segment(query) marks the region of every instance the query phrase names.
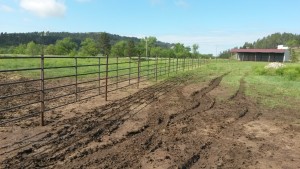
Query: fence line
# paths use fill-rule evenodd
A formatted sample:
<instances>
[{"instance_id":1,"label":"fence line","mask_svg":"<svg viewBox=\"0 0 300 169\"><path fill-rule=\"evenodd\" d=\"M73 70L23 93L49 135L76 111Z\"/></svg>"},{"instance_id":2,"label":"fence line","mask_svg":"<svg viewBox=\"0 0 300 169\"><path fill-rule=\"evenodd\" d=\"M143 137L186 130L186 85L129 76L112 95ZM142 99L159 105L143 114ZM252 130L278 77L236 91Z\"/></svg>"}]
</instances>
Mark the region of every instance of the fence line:
<instances>
[{"instance_id":1,"label":"fence line","mask_svg":"<svg viewBox=\"0 0 300 169\"><path fill-rule=\"evenodd\" d=\"M109 93L129 86L136 85L139 89L139 84L144 81L154 79L157 83L158 77L166 75L170 76L171 73L176 73L196 68L207 62L208 60L197 58L165 58L156 56L155 58L133 57L126 58L112 57L81 57L43 56L37 57L0 57L0 124L5 124L13 121L20 120L40 114L41 120L41 125L45 125L44 113L73 103L101 95L105 95L105 100L108 101ZM13 64L12 69L8 68ZM23 66L28 64L28 68ZM16 111L20 114L15 115ZM17 76L17 79L11 77Z\"/></svg>"}]
</instances>

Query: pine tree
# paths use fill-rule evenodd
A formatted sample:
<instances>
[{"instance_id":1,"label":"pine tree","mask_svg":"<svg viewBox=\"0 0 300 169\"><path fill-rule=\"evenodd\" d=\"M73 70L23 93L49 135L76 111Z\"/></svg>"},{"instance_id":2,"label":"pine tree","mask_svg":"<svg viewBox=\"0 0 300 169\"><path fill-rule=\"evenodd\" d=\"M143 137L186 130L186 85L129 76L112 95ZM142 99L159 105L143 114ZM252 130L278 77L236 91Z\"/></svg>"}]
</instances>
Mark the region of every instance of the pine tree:
<instances>
[{"instance_id":1,"label":"pine tree","mask_svg":"<svg viewBox=\"0 0 300 169\"><path fill-rule=\"evenodd\" d=\"M109 56L111 48L110 39L109 35L108 34L104 32L105 33L101 33L100 36L99 44L100 52L100 53L105 56Z\"/></svg>"}]
</instances>

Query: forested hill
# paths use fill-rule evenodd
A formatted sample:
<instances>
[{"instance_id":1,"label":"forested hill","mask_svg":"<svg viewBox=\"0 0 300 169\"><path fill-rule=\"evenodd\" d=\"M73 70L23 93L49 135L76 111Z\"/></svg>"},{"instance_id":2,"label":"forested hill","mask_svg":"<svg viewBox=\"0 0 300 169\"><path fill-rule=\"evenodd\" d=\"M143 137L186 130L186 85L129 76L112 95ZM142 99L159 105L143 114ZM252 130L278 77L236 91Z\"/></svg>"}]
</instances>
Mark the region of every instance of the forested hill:
<instances>
[{"instance_id":1,"label":"forested hill","mask_svg":"<svg viewBox=\"0 0 300 169\"><path fill-rule=\"evenodd\" d=\"M61 40L69 36L72 40L74 42L79 46L81 42L88 38L94 39L95 41L99 40L101 32L84 33L80 33L58 32L48 32L44 33L42 32L20 33L7 33L1 32L0 35L0 48L2 47L17 46L21 44L27 44L32 41L36 43L37 44L45 44L43 45L55 44L57 40ZM108 34L110 39L110 42L112 45L119 41L124 40L133 40L134 42L138 42L141 40L135 37L129 37L121 36L113 34ZM169 47L172 45L171 44L158 41L157 40L157 45L161 47Z\"/></svg>"},{"instance_id":2,"label":"forested hill","mask_svg":"<svg viewBox=\"0 0 300 169\"><path fill-rule=\"evenodd\" d=\"M245 42L243 46L238 47L234 47L234 48L247 49L245 48L254 49L252 48L261 49L276 49L278 45L284 45L290 47L288 48L293 48L293 51L291 52L297 53L298 49L300 46L300 36L299 34L285 33L275 33L273 34L272 34L257 40L258 41L252 42ZM219 57L222 58L230 58L231 56L230 49L229 49L220 53ZM298 60L297 59L299 58L300 60L300 56L297 55L297 54L294 54L292 59Z\"/></svg>"},{"instance_id":3,"label":"forested hill","mask_svg":"<svg viewBox=\"0 0 300 169\"><path fill-rule=\"evenodd\" d=\"M300 45L300 36L299 34L285 33L275 33L260 39L252 43L248 42L247 42L240 48L258 48L262 49L265 48L265 49L272 48L277 48L278 45L285 45L289 47L299 47Z\"/></svg>"}]
</instances>

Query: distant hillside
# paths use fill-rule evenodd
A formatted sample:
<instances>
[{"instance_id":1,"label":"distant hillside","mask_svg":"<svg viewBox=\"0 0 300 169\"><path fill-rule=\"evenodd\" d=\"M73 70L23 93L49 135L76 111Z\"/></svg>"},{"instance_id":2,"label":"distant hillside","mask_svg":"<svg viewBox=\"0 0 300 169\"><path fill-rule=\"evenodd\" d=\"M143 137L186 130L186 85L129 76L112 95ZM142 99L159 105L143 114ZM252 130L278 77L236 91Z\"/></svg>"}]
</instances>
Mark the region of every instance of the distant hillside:
<instances>
[{"instance_id":1,"label":"distant hillside","mask_svg":"<svg viewBox=\"0 0 300 169\"><path fill-rule=\"evenodd\" d=\"M263 38L251 43L252 42L247 42L240 48L266 48L264 49L273 48L277 48L278 45L285 45L291 47L299 47L300 45L300 35L296 34L288 33L274 33L274 34L264 37Z\"/></svg>"},{"instance_id":2,"label":"distant hillside","mask_svg":"<svg viewBox=\"0 0 300 169\"><path fill-rule=\"evenodd\" d=\"M0 48L2 47L17 46L21 44L26 44L32 41L38 44L45 44L43 45L55 44L56 41L67 37L71 37L74 42L79 46L81 42L87 38L91 38L95 40L95 41L99 40L101 32L81 33L58 32L46 32L45 36L43 36L43 32L18 33L6 33L2 32L1 34L0 32ZM141 40L135 37L131 37L121 36L113 34L109 34L110 38L110 42L112 45L121 40L133 40L134 42L138 42ZM158 41L156 45L160 46L161 47L170 47L171 45L170 43L166 43Z\"/></svg>"}]
</instances>

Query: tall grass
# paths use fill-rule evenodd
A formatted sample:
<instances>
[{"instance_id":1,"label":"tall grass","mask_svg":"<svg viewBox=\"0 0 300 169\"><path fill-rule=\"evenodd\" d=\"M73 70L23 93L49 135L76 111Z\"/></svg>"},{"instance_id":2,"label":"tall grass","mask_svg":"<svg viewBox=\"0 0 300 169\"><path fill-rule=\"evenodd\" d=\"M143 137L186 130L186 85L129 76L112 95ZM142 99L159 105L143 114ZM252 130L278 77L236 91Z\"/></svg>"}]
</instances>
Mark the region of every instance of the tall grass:
<instances>
[{"instance_id":1,"label":"tall grass","mask_svg":"<svg viewBox=\"0 0 300 169\"><path fill-rule=\"evenodd\" d=\"M261 66L258 66L254 68L254 72L255 72L259 75L277 76L280 76L286 78L288 80L299 80L300 78L300 65L294 64L290 64L287 66L281 67L276 69L274 68L268 68L268 69Z\"/></svg>"},{"instance_id":2,"label":"tall grass","mask_svg":"<svg viewBox=\"0 0 300 169\"><path fill-rule=\"evenodd\" d=\"M187 77L193 76L192 80L195 82L204 82L227 72L232 72L224 77L220 85L227 88L229 92L233 92L237 90L239 86L239 82L242 77L246 75L245 79L246 85L246 95L251 99L265 106L272 107L286 107L295 108L295 105L300 103L300 65L298 64L287 63L286 67L275 70L268 70L263 68L269 63L263 62L255 62L219 61L211 60L210 63L205 64L201 60L201 67L193 70L186 67L184 72L183 70L183 60L179 60L179 70L177 75L174 70L169 76L172 77L176 76ZM5 59L0 59L0 70L26 68L40 67L40 59L7 60ZM45 59L45 67L71 66L76 64L74 58L66 59ZM64 68L62 69L45 70L46 77L51 77L75 74L75 68ZM127 69L118 71L119 75L130 73L128 69L129 64L123 62L129 62L129 58L119 58L119 62L125 63L118 65L118 69ZM168 78L168 74L164 74L166 64L168 64L168 60L162 59L158 59L158 69L163 72L159 79L160 80ZM88 66L90 67L78 68L78 73L82 74L90 72L95 72L99 71L99 66ZM85 65L98 64L99 60L95 58L89 59L78 59L78 65ZM41 72L37 71L27 71L25 72L18 72L23 76L31 78L39 78ZM142 75L146 75L148 67L148 60L142 60L141 64L142 68ZM109 70L117 70L116 60L116 58L112 58L108 60L110 64ZM136 59L131 59L132 72L137 72L138 63ZM100 71L104 72L106 67L104 64L106 63L106 59L100 59L100 64L101 62ZM156 60L152 58L149 62L149 69L155 69ZM97 74L80 77L78 78L97 77ZM117 71L109 72L109 76L115 76ZM176 58L170 61L176 64ZM104 73L100 76L105 77Z\"/></svg>"},{"instance_id":3,"label":"tall grass","mask_svg":"<svg viewBox=\"0 0 300 169\"><path fill-rule=\"evenodd\" d=\"M251 101L259 103L260 105L272 108L282 107L283 108L298 108L298 104L300 103L300 81L298 78L290 80L289 74L290 70L294 70L298 71L299 65L290 63L286 64L286 68L284 69L284 73L280 73L281 70L276 72L266 72L260 73L261 70L265 71L264 67L269 63L263 62L244 62L232 61L228 62L217 63L213 62L191 71L181 73L181 76L191 76L191 75L195 77L195 82L202 82L207 81L211 79L227 72L232 72L224 77L220 85L221 87L225 87L227 91L231 94L238 90L240 84L240 80L243 76L246 83L246 89L245 93Z\"/></svg>"}]
</instances>

